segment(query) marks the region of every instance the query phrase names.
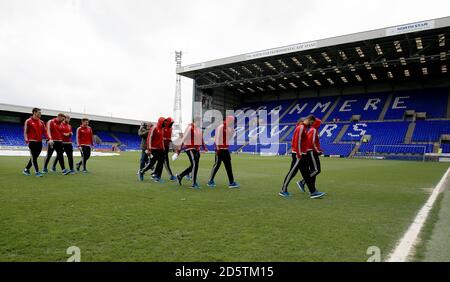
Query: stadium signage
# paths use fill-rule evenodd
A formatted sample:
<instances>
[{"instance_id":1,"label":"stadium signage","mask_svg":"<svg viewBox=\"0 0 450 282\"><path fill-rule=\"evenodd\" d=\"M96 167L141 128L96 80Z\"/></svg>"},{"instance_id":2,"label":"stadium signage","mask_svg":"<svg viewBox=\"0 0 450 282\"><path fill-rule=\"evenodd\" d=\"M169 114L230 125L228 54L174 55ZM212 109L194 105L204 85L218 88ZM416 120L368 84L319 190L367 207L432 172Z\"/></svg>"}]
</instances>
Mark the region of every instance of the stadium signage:
<instances>
[{"instance_id":1,"label":"stadium signage","mask_svg":"<svg viewBox=\"0 0 450 282\"><path fill-rule=\"evenodd\" d=\"M435 20L428 20L430 21L426 21L409 24L402 25L394 27L388 28L385 31L386 36L389 36L401 34L413 32L430 29L434 28L435 24Z\"/></svg>"},{"instance_id":2,"label":"stadium signage","mask_svg":"<svg viewBox=\"0 0 450 282\"><path fill-rule=\"evenodd\" d=\"M251 53L246 54L246 60L254 59L259 58L278 55L283 54L301 51L310 49L317 48L317 41L313 41L311 42L303 43L277 48Z\"/></svg>"}]
</instances>

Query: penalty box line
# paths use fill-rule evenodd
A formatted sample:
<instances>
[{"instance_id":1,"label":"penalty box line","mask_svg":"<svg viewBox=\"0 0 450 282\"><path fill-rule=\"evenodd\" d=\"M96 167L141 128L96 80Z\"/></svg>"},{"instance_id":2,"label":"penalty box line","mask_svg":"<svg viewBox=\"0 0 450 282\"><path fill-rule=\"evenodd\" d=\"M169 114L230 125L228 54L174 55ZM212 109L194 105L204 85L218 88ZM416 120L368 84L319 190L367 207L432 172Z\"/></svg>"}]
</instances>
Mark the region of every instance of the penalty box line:
<instances>
[{"instance_id":1,"label":"penalty box line","mask_svg":"<svg viewBox=\"0 0 450 282\"><path fill-rule=\"evenodd\" d=\"M412 253L418 241L419 234L423 227L427 219L429 214L435 203L439 194L445 189L448 176L450 172L450 167L449 167L436 186L426 202L422 207L415 218L413 222L409 227L406 232L397 244L395 248L391 253L386 261L389 262L407 262L409 257Z\"/></svg>"}]
</instances>

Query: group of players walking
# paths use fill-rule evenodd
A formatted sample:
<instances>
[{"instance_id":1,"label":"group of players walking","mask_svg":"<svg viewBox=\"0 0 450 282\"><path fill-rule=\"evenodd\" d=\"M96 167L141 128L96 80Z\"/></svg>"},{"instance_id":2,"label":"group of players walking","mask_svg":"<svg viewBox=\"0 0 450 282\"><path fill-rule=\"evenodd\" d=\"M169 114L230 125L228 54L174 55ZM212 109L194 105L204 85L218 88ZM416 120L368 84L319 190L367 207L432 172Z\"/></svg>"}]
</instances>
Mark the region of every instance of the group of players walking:
<instances>
[{"instance_id":1,"label":"group of players walking","mask_svg":"<svg viewBox=\"0 0 450 282\"><path fill-rule=\"evenodd\" d=\"M22 173L28 176L31 175L30 167L34 167L36 177L41 177L48 172L48 166L54 152L56 152L56 157L52 165L51 171L56 172L57 162L59 164L63 174L66 175L75 173L74 167L72 137L73 133L70 123L70 116L59 112L58 116L50 120L45 124L41 119L41 110L38 108L33 108L31 117L25 121L24 128L24 139L30 150L30 159ZM82 168L82 173L87 173L86 165L91 153L91 148L94 144L92 129L89 126L89 121L86 117L81 120L81 125L77 128L76 143L80 151L82 158L76 165L77 172ZM43 135L47 141L47 154L44 163L44 167L42 171L39 170L38 158L43 148ZM65 168L64 153L66 153L69 165L69 169Z\"/></svg>"},{"instance_id":2,"label":"group of players walking","mask_svg":"<svg viewBox=\"0 0 450 282\"><path fill-rule=\"evenodd\" d=\"M201 147L206 153L208 150L203 140L202 131L195 121L189 125L174 145L177 156L183 149L189 158L190 165L178 175L174 175L170 167L169 158L169 147L172 142L172 133L173 119L160 117L156 125L149 123L142 124L139 130L139 135L142 139L141 150L140 168L137 173L140 181L144 181L144 175L148 170L152 170L152 177L155 182L162 182L161 176L164 165L171 181L178 181L180 186L184 177L192 180L191 188L200 189L197 176L198 172ZM322 121L310 115L297 124L292 142L292 159L289 171L285 178L279 195L283 197L289 197L288 186L299 170L303 178L296 183L301 191L305 193L305 186L308 187L311 199L324 197L325 193L318 191L315 184L317 175L321 172L320 159L321 152L318 129ZM230 188L238 188L239 184L234 179L229 148L230 141L235 135L233 116L228 116L215 130L214 144L215 148L215 161L211 171L207 186L212 187L216 186L214 178L223 161L228 177Z\"/></svg>"},{"instance_id":3,"label":"group of players walking","mask_svg":"<svg viewBox=\"0 0 450 282\"><path fill-rule=\"evenodd\" d=\"M314 199L323 197L326 193L318 191L316 187L316 177L321 171L320 159L319 156L323 153L320 147L319 135L318 130L321 124L321 120L314 117L313 115L309 115L305 119L298 123L294 131L293 135L291 153L292 159L289 171L285 178L279 195L283 197L289 197L288 186L290 182L295 176L299 170L303 178L297 184L301 191L305 193L305 183L310 193L310 198Z\"/></svg>"},{"instance_id":4,"label":"group of players walking","mask_svg":"<svg viewBox=\"0 0 450 282\"><path fill-rule=\"evenodd\" d=\"M141 149L140 167L138 171L139 180L143 182L145 173L151 169L154 182L163 182L161 178L163 167L165 167L171 181L177 181L180 186L184 177L192 181L191 188L199 189L198 172L201 149L208 151L203 139L202 129L198 125L200 120L196 120L188 125L185 131L176 141L172 143L172 128L174 121L170 118L160 117L156 125L149 123L142 123L138 133L142 140ZM31 157L23 172L27 176L31 175L30 168L34 167L36 177L41 177L48 172L48 168L53 152L56 152L56 157L52 165L51 171L55 171L58 162L64 175L75 174L74 166L72 138L73 132L70 123L70 116L61 113L46 124L41 120L41 109L33 108L31 117L26 120L24 127L24 138L29 148ZM299 170L303 178L296 183L301 191L305 193L305 186L307 186L312 199L324 197L325 193L317 190L316 185L316 177L321 172L320 159L321 151L318 130L322 122L311 114L296 125L293 136L291 151L292 158L290 168L284 179L279 195L283 197L289 197L288 186ZM230 188L236 188L241 187L234 179L229 148L230 141L235 135L233 116L228 116L215 130L214 144L215 148L215 161L212 167L207 187L216 187L214 178L223 161L227 174ZM94 135L87 118L83 118L76 134L76 143L83 159L75 165L78 172L82 166L83 173L87 172L86 165L91 153L91 148L94 144ZM178 156L182 150L187 154L190 163L188 167L175 176L170 168L169 151L172 144ZM43 147L43 135L47 141L47 152L42 173L39 169L38 159ZM66 153L70 169L65 168L64 153Z\"/></svg>"},{"instance_id":5,"label":"group of players walking","mask_svg":"<svg viewBox=\"0 0 450 282\"><path fill-rule=\"evenodd\" d=\"M201 188L198 182L198 172L201 148L207 153L208 150L204 142L202 130L198 125L199 120L194 121L188 125L185 131L176 142L172 142L172 128L174 121L170 118L160 117L156 125L149 123L142 124L139 130L139 135L142 139L141 145L142 153L141 151L140 167L138 174L140 182L144 180L144 175L148 170L152 170L152 177L155 182L162 182L161 175L164 167L165 167L171 181L176 181L181 185L184 177L192 181L191 188L197 189ZM229 183L228 188L237 188L240 186L234 179L231 162L231 156L229 150L229 144L230 140L234 135L234 117L230 116L225 119L223 123L216 128L215 146L216 150L215 162L212 168L209 180L207 184L210 188L216 186L214 178L223 161L228 177ZM172 143L178 156L183 150L189 158L190 165L179 174L174 175L170 167L168 153Z\"/></svg>"}]
</instances>

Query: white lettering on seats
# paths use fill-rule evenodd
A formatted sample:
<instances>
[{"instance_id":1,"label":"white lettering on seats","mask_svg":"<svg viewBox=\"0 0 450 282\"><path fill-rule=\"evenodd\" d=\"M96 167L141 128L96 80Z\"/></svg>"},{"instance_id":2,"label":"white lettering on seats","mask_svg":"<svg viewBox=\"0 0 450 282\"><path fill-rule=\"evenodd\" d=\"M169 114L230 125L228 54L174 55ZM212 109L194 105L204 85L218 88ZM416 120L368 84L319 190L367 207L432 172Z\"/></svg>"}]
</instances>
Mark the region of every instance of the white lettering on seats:
<instances>
[{"instance_id":1,"label":"white lettering on seats","mask_svg":"<svg viewBox=\"0 0 450 282\"><path fill-rule=\"evenodd\" d=\"M357 102L357 100L345 100L339 111L340 112L347 112L352 111L350 103Z\"/></svg>"},{"instance_id":2,"label":"white lettering on seats","mask_svg":"<svg viewBox=\"0 0 450 282\"><path fill-rule=\"evenodd\" d=\"M396 97L393 103L392 108L393 109L405 109L408 108L404 105L405 101L401 101L401 99L408 99L411 97L409 96L398 96L400 97Z\"/></svg>"},{"instance_id":3,"label":"white lettering on seats","mask_svg":"<svg viewBox=\"0 0 450 282\"><path fill-rule=\"evenodd\" d=\"M369 99L366 104L364 108L364 111L367 111L369 108L370 106L373 110L377 110L378 109L377 104L378 104L382 101L381 100L380 98L371 98L373 99Z\"/></svg>"}]
</instances>

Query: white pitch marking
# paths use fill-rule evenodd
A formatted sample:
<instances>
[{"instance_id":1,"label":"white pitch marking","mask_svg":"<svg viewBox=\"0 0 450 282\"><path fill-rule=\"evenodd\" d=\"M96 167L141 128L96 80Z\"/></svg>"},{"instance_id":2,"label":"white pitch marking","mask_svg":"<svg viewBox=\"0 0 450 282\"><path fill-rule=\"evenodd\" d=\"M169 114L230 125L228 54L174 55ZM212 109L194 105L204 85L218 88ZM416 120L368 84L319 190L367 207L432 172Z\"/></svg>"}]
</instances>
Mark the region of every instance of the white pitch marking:
<instances>
[{"instance_id":1,"label":"white pitch marking","mask_svg":"<svg viewBox=\"0 0 450 282\"><path fill-rule=\"evenodd\" d=\"M411 254L417 242L418 237L423 226L440 192L441 192L446 188L445 184L450 171L450 166L444 175L434 189L432 193L429 197L427 201L421 209L408 229L386 261L389 262L406 262Z\"/></svg>"}]
</instances>

